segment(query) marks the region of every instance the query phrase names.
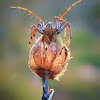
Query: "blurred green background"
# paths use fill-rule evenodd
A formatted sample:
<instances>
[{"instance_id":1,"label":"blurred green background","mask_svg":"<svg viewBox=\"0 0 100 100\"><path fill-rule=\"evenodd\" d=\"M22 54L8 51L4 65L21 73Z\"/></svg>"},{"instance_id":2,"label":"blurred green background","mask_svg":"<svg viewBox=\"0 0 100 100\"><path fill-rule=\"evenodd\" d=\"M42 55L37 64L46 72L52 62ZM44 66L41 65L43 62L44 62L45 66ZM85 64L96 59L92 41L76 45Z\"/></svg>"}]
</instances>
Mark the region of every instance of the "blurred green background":
<instances>
[{"instance_id":1,"label":"blurred green background","mask_svg":"<svg viewBox=\"0 0 100 100\"><path fill-rule=\"evenodd\" d=\"M30 9L32 11L33 11L45 21L47 22L52 21L54 16L58 16L60 12L64 12L66 8L67 8L72 4L78 0L0 0L0 100L40 100L42 92L42 85L41 78L40 78L33 74L29 68L28 69L29 47L28 42L29 38L30 28L32 24L37 24L38 22L35 17L31 18L32 16L27 13L23 14L25 12L21 10L19 12L18 9L11 9L10 6L19 6ZM71 55L74 58L69 61L68 69L60 79L60 81L54 81L50 80L49 83L49 87L55 89L55 93L53 97L53 100L100 100L100 0L84 0L84 1L78 4L69 11L64 18L65 19L67 18L66 22L67 21L71 23L72 39L70 46L71 54ZM63 39L63 31L61 35ZM37 36L38 38L38 34L37 32Z\"/></svg>"}]
</instances>

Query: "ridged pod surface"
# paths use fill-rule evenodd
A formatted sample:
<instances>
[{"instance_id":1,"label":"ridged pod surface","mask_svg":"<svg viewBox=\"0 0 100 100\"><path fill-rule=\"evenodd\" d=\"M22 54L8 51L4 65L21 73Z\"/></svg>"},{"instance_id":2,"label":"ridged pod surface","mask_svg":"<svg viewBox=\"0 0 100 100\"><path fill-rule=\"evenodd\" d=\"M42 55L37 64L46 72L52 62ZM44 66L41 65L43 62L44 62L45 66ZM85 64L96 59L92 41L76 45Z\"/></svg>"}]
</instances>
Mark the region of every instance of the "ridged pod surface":
<instances>
[{"instance_id":1,"label":"ridged pod surface","mask_svg":"<svg viewBox=\"0 0 100 100\"><path fill-rule=\"evenodd\" d=\"M59 79L59 78L63 73L67 67L68 62L70 58L70 52L68 47L64 45L64 44L61 39L60 36L58 36L56 41L53 42L52 40L48 46L45 42L43 45L44 51L42 52L44 52L42 56L41 51L42 40L43 36L42 36L35 42L37 43L33 45L30 51L29 58L29 66L32 71L33 72L37 75L41 77L44 75L47 75L49 79Z\"/></svg>"}]
</instances>

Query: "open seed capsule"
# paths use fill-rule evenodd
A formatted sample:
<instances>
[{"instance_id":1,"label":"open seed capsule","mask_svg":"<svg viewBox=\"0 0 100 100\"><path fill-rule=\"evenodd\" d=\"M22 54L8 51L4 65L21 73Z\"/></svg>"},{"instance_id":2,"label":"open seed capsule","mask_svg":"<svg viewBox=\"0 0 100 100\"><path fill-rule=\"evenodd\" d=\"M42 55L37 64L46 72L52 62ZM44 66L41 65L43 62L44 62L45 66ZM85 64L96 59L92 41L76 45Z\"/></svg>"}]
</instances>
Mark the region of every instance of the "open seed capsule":
<instances>
[{"instance_id":1,"label":"open seed capsule","mask_svg":"<svg viewBox=\"0 0 100 100\"><path fill-rule=\"evenodd\" d=\"M44 47L43 51L41 48L42 42L42 37L43 39L42 35L36 42L37 45L34 44L32 47L30 51L29 58L29 66L32 71L33 72L37 75L39 75L41 77L46 74L47 75L49 79L55 79L59 78L59 77L65 70L67 66L65 65L67 64L70 57L70 52L68 47L64 46L64 45L61 40L59 36L58 39L56 42L54 42L52 41L48 46L47 48L45 45L45 43L43 43L43 49ZM41 53L42 51L43 53L43 54Z\"/></svg>"}]
</instances>

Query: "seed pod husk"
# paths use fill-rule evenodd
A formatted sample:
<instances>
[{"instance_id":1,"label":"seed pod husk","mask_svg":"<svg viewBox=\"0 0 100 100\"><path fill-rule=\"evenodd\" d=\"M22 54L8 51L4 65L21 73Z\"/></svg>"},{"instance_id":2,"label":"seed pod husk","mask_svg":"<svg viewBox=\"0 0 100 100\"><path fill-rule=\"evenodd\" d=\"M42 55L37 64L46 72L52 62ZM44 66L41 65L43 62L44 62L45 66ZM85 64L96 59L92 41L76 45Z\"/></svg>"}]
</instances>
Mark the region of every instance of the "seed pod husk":
<instances>
[{"instance_id":1,"label":"seed pod husk","mask_svg":"<svg viewBox=\"0 0 100 100\"><path fill-rule=\"evenodd\" d=\"M62 41L63 40L59 37L61 36L57 36L57 40L55 41L51 41L49 45L46 46L46 43L43 41L42 43L43 37L42 35L36 42L37 45L34 44L31 49L30 51L29 58L29 66L32 71L33 72L37 75L41 77L46 74L47 75L49 79L58 79L60 75L61 76L65 70L67 66L66 66L70 57L70 52L68 47L66 46L65 45ZM41 53L42 52L44 53Z\"/></svg>"}]
</instances>

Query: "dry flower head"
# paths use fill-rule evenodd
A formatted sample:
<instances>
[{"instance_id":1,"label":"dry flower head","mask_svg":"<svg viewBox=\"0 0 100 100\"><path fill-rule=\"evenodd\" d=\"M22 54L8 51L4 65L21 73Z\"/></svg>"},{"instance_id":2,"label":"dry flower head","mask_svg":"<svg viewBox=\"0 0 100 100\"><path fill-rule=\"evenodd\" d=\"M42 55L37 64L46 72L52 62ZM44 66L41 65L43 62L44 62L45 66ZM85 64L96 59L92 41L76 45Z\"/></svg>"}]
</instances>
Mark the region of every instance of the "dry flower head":
<instances>
[{"instance_id":1,"label":"dry flower head","mask_svg":"<svg viewBox=\"0 0 100 100\"><path fill-rule=\"evenodd\" d=\"M44 49L44 53L42 55L41 50L41 48L43 36L42 36L36 41L37 45L34 44L31 49L30 51L29 58L29 66L33 73L34 72L37 76L38 74L41 78L43 75L47 75L49 79L59 79L59 78L63 73L66 69L67 66L65 65L67 65L70 58L70 53L69 48L67 45L66 47L64 43L63 43L61 38L59 37L61 36L57 36L57 40L56 41L52 41L48 46L45 42L43 45ZM43 56L43 60L42 58Z\"/></svg>"}]
</instances>

